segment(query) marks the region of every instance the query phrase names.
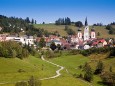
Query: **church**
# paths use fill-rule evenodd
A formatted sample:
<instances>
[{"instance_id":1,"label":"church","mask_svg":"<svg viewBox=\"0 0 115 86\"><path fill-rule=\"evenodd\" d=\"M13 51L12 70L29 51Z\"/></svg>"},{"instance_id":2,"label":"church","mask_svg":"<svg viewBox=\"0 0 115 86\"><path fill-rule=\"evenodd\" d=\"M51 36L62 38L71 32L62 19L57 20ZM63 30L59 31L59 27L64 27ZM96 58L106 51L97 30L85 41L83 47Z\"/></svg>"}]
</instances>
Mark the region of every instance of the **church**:
<instances>
[{"instance_id":1,"label":"church","mask_svg":"<svg viewBox=\"0 0 115 86\"><path fill-rule=\"evenodd\" d=\"M85 23L85 27L83 33L82 32L82 31L79 27L77 35L78 39L85 41L96 39L96 34L94 28L94 26L91 30L90 32L87 20L87 18L86 16Z\"/></svg>"}]
</instances>

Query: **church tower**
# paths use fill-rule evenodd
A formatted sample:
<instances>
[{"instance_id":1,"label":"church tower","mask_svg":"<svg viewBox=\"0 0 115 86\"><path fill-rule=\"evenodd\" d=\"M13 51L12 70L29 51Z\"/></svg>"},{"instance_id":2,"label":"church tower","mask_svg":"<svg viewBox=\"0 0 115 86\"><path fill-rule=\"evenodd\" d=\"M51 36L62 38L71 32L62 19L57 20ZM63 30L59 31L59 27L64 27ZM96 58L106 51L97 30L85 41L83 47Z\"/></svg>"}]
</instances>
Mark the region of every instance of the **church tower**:
<instances>
[{"instance_id":1,"label":"church tower","mask_svg":"<svg viewBox=\"0 0 115 86\"><path fill-rule=\"evenodd\" d=\"M87 40L89 40L89 28L87 20L87 16L85 20L85 24L84 35L84 41Z\"/></svg>"},{"instance_id":2,"label":"church tower","mask_svg":"<svg viewBox=\"0 0 115 86\"><path fill-rule=\"evenodd\" d=\"M95 31L93 26L93 28L91 30L91 39L95 39L96 37Z\"/></svg>"},{"instance_id":3,"label":"church tower","mask_svg":"<svg viewBox=\"0 0 115 86\"><path fill-rule=\"evenodd\" d=\"M78 34L77 35L79 39L82 39L82 33L80 27L78 30Z\"/></svg>"}]
</instances>

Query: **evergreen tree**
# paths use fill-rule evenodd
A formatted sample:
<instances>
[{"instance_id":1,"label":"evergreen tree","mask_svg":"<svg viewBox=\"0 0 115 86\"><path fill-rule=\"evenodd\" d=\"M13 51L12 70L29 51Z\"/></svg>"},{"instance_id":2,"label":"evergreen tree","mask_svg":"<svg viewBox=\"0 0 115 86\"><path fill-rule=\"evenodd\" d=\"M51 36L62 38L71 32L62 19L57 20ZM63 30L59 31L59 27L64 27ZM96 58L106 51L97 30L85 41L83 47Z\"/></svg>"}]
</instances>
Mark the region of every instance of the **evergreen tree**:
<instances>
[{"instance_id":1,"label":"evergreen tree","mask_svg":"<svg viewBox=\"0 0 115 86\"><path fill-rule=\"evenodd\" d=\"M100 32L99 33L98 31L97 36L100 36Z\"/></svg>"},{"instance_id":2,"label":"evergreen tree","mask_svg":"<svg viewBox=\"0 0 115 86\"><path fill-rule=\"evenodd\" d=\"M31 23L34 24L34 19L32 19Z\"/></svg>"},{"instance_id":3,"label":"evergreen tree","mask_svg":"<svg viewBox=\"0 0 115 86\"><path fill-rule=\"evenodd\" d=\"M41 82L38 80L36 80L32 75L28 82L29 86L41 86Z\"/></svg>"},{"instance_id":4,"label":"evergreen tree","mask_svg":"<svg viewBox=\"0 0 115 86\"><path fill-rule=\"evenodd\" d=\"M75 21L75 26L79 27L79 28L83 26L82 22L81 21L77 21L76 23Z\"/></svg>"},{"instance_id":5,"label":"evergreen tree","mask_svg":"<svg viewBox=\"0 0 115 86\"><path fill-rule=\"evenodd\" d=\"M99 74L103 71L104 67L103 63L101 62L103 61L99 61L97 64L96 70L95 70L94 74Z\"/></svg>"},{"instance_id":6,"label":"evergreen tree","mask_svg":"<svg viewBox=\"0 0 115 86\"><path fill-rule=\"evenodd\" d=\"M30 23L30 20L28 16L25 20L27 23Z\"/></svg>"},{"instance_id":7,"label":"evergreen tree","mask_svg":"<svg viewBox=\"0 0 115 86\"><path fill-rule=\"evenodd\" d=\"M37 21L35 19L35 24L37 24Z\"/></svg>"},{"instance_id":8,"label":"evergreen tree","mask_svg":"<svg viewBox=\"0 0 115 86\"><path fill-rule=\"evenodd\" d=\"M50 48L54 51L56 48L56 46L54 42L52 42L50 46Z\"/></svg>"},{"instance_id":9,"label":"evergreen tree","mask_svg":"<svg viewBox=\"0 0 115 86\"><path fill-rule=\"evenodd\" d=\"M44 38L41 38L39 42L39 47L42 48L46 46L46 43Z\"/></svg>"},{"instance_id":10,"label":"evergreen tree","mask_svg":"<svg viewBox=\"0 0 115 86\"><path fill-rule=\"evenodd\" d=\"M89 64L87 62L84 67L85 75L84 73L84 78L87 82L88 80L90 83L93 78L93 73L91 68Z\"/></svg>"}]
</instances>

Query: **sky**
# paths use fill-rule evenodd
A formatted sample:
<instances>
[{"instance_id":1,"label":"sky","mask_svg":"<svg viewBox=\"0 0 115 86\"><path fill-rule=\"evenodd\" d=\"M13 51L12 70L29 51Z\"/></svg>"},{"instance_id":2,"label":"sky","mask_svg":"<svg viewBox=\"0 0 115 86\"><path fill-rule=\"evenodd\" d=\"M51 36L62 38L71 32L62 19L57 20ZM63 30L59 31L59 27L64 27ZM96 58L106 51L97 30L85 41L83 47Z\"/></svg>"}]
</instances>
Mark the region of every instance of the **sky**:
<instances>
[{"instance_id":1,"label":"sky","mask_svg":"<svg viewBox=\"0 0 115 86\"><path fill-rule=\"evenodd\" d=\"M52 23L56 21L59 18L63 18L68 17L72 20L71 21L77 22L75 21L82 21L84 25L85 19L87 17L89 26L90 25L96 23L100 23L107 24L112 22L115 21L115 0L0 0L0 15L4 15L9 17L12 16L24 18L29 17L30 19L35 18L33 19L37 20L37 23L41 23L43 22L48 23L52 22Z\"/></svg>"}]
</instances>

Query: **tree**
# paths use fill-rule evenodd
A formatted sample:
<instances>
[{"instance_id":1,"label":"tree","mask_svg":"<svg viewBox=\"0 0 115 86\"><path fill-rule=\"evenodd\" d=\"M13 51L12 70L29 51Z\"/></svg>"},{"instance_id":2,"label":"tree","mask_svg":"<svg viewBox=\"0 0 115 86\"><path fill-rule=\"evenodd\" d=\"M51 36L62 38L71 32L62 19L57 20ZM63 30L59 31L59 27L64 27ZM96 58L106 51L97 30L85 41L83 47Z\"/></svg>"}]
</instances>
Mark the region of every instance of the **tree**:
<instances>
[{"instance_id":1,"label":"tree","mask_svg":"<svg viewBox=\"0 0 115 86\"><path fill-rule=\"evenodd\" d=\"M74 31L70 28L66 30L67 34L70 35L75 35L75 31Z\"/></svg>"},{"instance_id":2,"label":"tree","mask_svg":"<svg viewBox=\"0 0 115 86\"><path fill-rule=\"evenodd\" d=\"M37 24L37 21L35 19L35 24Z\"/></svg>"},{"instance_id":3,"label":"tree","mask_svg":"<svg viewBox=\"0 0 115 86\"><path fill-rule=\"evenodd\" d=\"M27 23L30 23L30 20L28 16L25 20Z\"/></svg>"},{"instance_id":4,"label":"tree","mask_svg":"<svg viewBox=\"0 0 115 86\"><path fill-rule=\"evenodd\" d=\"M31 23L34 24L34 19L32 19Z\"/></svg>"},{"instance_id":5,"label":"tree","mask_svg":"<svg viewBox=\"0 0 115 86\"><path fill-rule=\"evenodd\" d=\"M98 31L97 36L100 36L100 32L99 33Z\"/></svg>"},{"instance_id":6,"label":"tree","mask_svg":"<svg viewBox=\"0 0 115 86\"><path fill-rule=\"evenodd\" d=\"M61 50L61 45L59 44L57 44L57 49L60 50Z\"/></svg>"},{"instance_id":7,"label":"tree","mask_svg":"<svg viewBox=\"0 0 115 86\"><path fill-rule=\"evenodd\" d=\"M69 29L68 25L65 25L65 29L63 30L67 31Z\"/></svg>"},{"instance_id":8,"label":"tree","mask_svg":"<svg viewBox=\"0 0 115 86\"><path fill-rule=\"evenodd\" d=\"M112 66L110 66L109 71L112 72Z\"/></svg>"},{"instance_id":9,"label":"tree","mask_svg":"<svg viewBox=\"0 0 115 86\"><path fill-rule=\"evenodd\" d=\"M88 80L90 83L93 78L93 73L91 68L89 64L87 62L84 67L85 75L84 73L84 78L87 82Z\"/></svg>"},{"instance_id":10,"label":"tree","mask_svg":"<svg viewBox=\"0 0 115 86\"><path fill-rule=\"evenodd\" d=\"M79 27L79 28L83 26L82 22L81 21L77 21L76 23L75 21L75 26Z\"/></svg>"},{"instance_id":11,"label":"tree","mask_svg":"<svg viewBox=\"0 0 115 86\"><path fill-rule=\"evenodd\" d=\"M46 46L46 43L44 38L41 38L39 42L39 47L42 48Z\"/></svg>"},{"instance_id":12,"label":"tree","mask_svg":"<svg viewBox=\"0 0 115 86\"><path fill-rule=\"evenodd\" d=\"M67 18L63 19L65 18L60 18L57 20L55 22L56 25L70 25L71 24L71 20L68 16Z\"/></svg>"},{"instance_id":13,"label":"tree","mask_svg":"<svg viewBox=\"0 0 115 86\"><path fill-rule=\"evenodd\" d=\"M45 24L45 22L41 23L44 24Z\"/></svg>"},{"instance_id":14,"label":"tree","mask_svg":"<svg viewBox=\"0 0 115 86\"><path fill-rule=\"evenodd\" d=\"M32 76L31 76L28 82L29 86L41 86L41 82L38 80L37 80Z\"/></svg>"},{"instance_id":15,"label":"tree","mask_svg":"<svg viewBox=\"0 0 115 86\"><path fill-rule=\"evenodd\" d=\"M22 51L22 57L28 57L29 55L29 54L28 50L23 48Z\"/></svg>"},{"instance_id":16,"label":"tree","mask_svg":"<svg viewBox=\"0 0 115 86\"><path fill-rule=\"evenodd\" d=\"M70 25L71 24L71 20L68 16L66 19L65 17L65 25Z\"/></svg>"},{"instance_id":17,"label":"tree","mask_svg":"<svg viewBox=\"0 0 115 86\"><path fill-rule=\"evenodd\" d=\"M100 75L103 83L108 86L115 86L115 73L109 72L104 72L104 73Z\"/></svg>"},{"instance_id":18,"label":"tree","mask_svg":"<svg viewBox=\"0 0 115 86\"><path fill-rule=\"evenodd\" d=\"M103 65L102 61L99 61L97 64L96 70L95 70L94 74L98 74L102 73L103 69L104 69L104 65Z\"/></svg>"},{"instance_id":19,"label":"tree","mask_svg":"<svg viewBox=\"0 0 115 86\"><path fill-rule=\"evenodd\" d=\"M50 48L54 51L56 48L56 46L54 42L52 42L50 46Z\"/></svg>"}]
</instances>

